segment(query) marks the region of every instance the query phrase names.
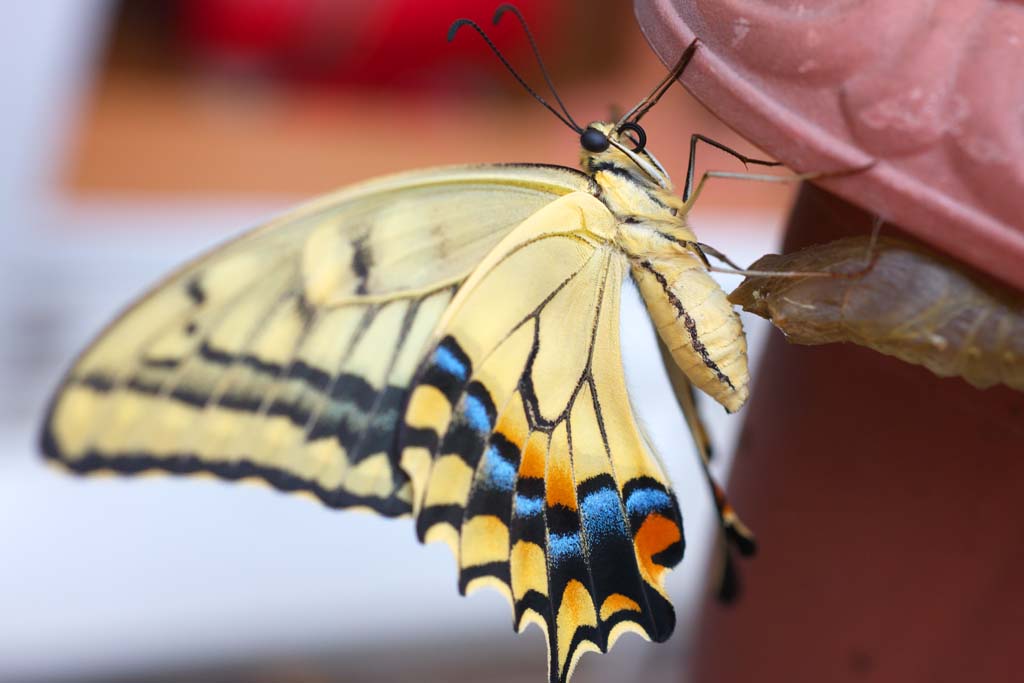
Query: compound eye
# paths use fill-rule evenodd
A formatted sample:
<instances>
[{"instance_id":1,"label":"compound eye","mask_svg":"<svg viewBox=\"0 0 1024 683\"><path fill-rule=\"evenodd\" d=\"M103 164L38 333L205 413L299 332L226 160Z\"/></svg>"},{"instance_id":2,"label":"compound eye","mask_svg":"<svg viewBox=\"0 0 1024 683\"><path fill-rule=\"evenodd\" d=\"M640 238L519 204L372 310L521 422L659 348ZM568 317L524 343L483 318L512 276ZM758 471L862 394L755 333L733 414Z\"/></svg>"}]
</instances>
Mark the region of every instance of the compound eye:
<instances>
[{"instance_id":1,"label":"compound eye","mask_svg":"<svg viewBox=\"0 0 1024 683\"><path fill-rule=\"evenodd\" d=\"M581 135L580 139L582 147L586 150L593 153L597 153L605 151L609 148L610 143L606 135L600 131L592 127L588 127Z\"/></svg>"}]
</instances>

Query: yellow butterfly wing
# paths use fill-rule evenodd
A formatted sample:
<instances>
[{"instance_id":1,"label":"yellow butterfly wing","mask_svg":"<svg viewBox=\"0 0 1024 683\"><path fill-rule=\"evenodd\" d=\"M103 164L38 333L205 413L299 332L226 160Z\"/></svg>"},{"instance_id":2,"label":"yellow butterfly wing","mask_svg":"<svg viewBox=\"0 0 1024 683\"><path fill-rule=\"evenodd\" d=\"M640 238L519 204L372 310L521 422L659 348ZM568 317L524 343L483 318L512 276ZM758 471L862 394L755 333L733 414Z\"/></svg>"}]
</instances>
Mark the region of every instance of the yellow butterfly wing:
<instances>
[{"instance_id":1,"label":"yellow butterfly wing","mask_svg":"<svg viewBox=\"0 0 1024 683\"><path fill-rule=\"evenodd\" d=\"M510 230L556 198L578 190L593 191L591 179L568 168L533 165L498 165L441 169L394 176L346 189L301 207L201 257L164 281L116 320L76 361L53 399L41 439L46 456L76 471L210 473L228 479L261 479L280 489L308 493L332 507L366 507L388 516L409 513L412 501L408 477L399 465L395 439L410 382L431 332L463 280Z\"/></svg>"},{"instance_id":2,"label":"yellow butterfly wing","mask_svg":"<svg viewBox=\"0 0 1024 683\"><path fill-rule=\"evenodd\" d=\"M516 630L536 622L547 634L551 683L566 682L583 651L606 651L625 630L659 641L669 637L675 616L662 586L664 571L682 559L683 541L680 513L663 469L637 426L627 394L619 343L619 298L629 261L612 242L617 220L603 204L591 194L575 193L551 202L510 233L488 256L455 297L438 326L431 347L414 380L400 440L401 465L411 478L418 536L424 541L445 540L458 558L462 592L487 584L499 588L513 603Z\"/></svg>"}]
</instances>

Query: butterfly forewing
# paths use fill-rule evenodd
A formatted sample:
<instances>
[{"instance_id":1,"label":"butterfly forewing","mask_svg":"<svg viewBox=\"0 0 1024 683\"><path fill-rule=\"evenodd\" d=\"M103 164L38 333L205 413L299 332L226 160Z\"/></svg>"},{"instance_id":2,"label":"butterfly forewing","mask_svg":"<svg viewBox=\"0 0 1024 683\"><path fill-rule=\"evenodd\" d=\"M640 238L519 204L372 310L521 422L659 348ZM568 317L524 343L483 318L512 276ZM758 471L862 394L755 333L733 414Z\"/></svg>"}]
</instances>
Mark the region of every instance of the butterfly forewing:
<instances>
[{"instance_id":1,"label":"butterfly forewing","mask_svg":"<svg viewBox=\"0 0 1024 683\"><path fill-rule=\"evenodd\" d=\"M516 630L536 622L548 636L550 681L566 682L583 651L606 651L625 630L662 641L671 633L675 617L663 589L664 571L678 563L684 549L680 513L664 472L634 420L626 390L619 344L619 296L630 262L615 242L618 220L598 198L592 179L566 168L538 166L492 166L423 172L374 182L315 202L238 239L185 267L121 316L77 361L53 401L42 439L46 455L77 471L212 473L228 479L260 478L283 490L309 493L332 507L365 507L386 515L414 514L420 539L447 541L458 559L461 592L491 584L512 601Z\"/></svg>"},{"instance_id":2,"label":"butterfly forewing","mask_svg":"<svg viewBox=\"0 0 1024 683\"><path fill-rule=\"evenodd\" d=\"M399 466L395 436L411 381L430 335L463 280L494 246L520 222L561 195L592 188L590 178L561 167L508 165L441 169L383 179L331 195L294 211L207 254L169 278L115 321L76 362L53 400L42 437L45 454L75 470L210 472L229 479L262 478L280 489L310 493L332 507L364 506L392 516L409 512L413 501L406 472Z\"/></svg>"}]
</instances>

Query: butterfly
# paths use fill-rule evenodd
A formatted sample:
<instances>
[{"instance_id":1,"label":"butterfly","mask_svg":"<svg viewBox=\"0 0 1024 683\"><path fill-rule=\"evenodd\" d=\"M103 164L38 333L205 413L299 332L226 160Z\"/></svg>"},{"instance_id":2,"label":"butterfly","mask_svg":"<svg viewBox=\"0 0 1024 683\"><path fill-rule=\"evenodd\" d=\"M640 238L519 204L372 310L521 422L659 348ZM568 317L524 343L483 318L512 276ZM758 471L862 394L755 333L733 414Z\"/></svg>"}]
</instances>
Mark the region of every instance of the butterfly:
<instances>
[{"instance_id":1,"label":"butterfly","mask_svg":"<svg viewBox=\"0 0 1024 683\"><path fill-rule=\"evenodd\" d=\"M735 412L749 395L745 340L740 320L709 273L706 255L684 219L694 198L675 197L668 175L647 148L640 119L678 77L698 46L692 44L660 85L618 121L579 126L561 103L561 113L526 85L474 21L453 23L449 39L464 25L478 31L526 89L581 137L581 169L533 164L497 164L423 170L374 180L314 200L200 257L164 280L114 321L76 360L52 400L40 438L44 455L74 472L210 474L229 480L259 480L285 491L308 495L333 508L363 508L390 517L413 516L420 541L445 541L458 559L460 593L494 586L510 600L517 632L534 622L547 634L550 682L563 683L585 651L607 651L625 631L663 642L674 628L674 612L663 585L666 572L681 560L685 548L681 514L663 467L636 420L627 391L619 339L620 292L626 279L636 282L655 326L681 405L700 445L706 445L691 393L694 386ZM743 551L751 551L753 541L713 481L722 526ZM529 31L515 7L501 6L494 19L511 10Z\"/></svg>"}]
</instances>

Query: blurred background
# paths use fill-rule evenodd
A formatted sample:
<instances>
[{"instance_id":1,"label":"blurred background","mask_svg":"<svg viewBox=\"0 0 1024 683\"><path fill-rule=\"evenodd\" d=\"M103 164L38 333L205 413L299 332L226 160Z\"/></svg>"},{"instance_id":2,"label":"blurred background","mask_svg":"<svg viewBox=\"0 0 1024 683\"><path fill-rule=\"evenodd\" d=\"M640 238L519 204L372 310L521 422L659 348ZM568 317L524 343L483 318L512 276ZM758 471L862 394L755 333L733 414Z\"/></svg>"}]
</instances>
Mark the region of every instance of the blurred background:
<instances>
[{"instance_id":1,"label":"blurred background","mask_svg":"<svg viewBox=\"0 0 1024 683\"><path fill-rule=\"evenodd\" d=\"M451 20L465 15L487 25L497 2L461 0L355 2L351 0L52 0L12 4L0 29L1 83L5 105L0 111L0 231L0 321L0 681L542 681L545 645L538 630L514 637L508 605L494 592L458 597L453 559L442 546L419 547L409 523L336 512L256 487L155 478L78 480L46 469L36 453L35 436L48 394L76 353L124 304L174 265L301 200L382 173L450 163L520 161L576 164L578 139L518 87L477 37L466 30L450 45L444 39ZM628 373L638 411L671 471L685 514L689 554L668 581L680 619L669 643L655 647L627 636L610 655L584 657L574 681L687 681L687 653L697 608L711 595L712 510L640 304L628 292L623 319ZM569 110L582 122L602 118L635 104L665 73L635 25L627 2L520 0ZM745 263L774 248L792 191L784 185L721 181L710 186L691 219L701 239ZM645 120L651 148L681 184L692 131L755 154L678 87ZM489 32L531 84L542 84L523 34L511 17ZM731 452L740 419L704 404L719 453ZM703 148L698 166L742 171L733 159ZM745 319L755 363L763 325ZM725 479L730 459L723 456L715 467Z\"/></svg>"}]
</instances>

